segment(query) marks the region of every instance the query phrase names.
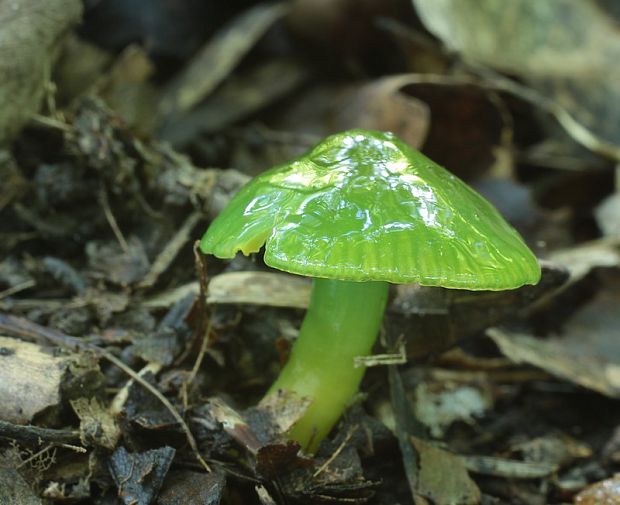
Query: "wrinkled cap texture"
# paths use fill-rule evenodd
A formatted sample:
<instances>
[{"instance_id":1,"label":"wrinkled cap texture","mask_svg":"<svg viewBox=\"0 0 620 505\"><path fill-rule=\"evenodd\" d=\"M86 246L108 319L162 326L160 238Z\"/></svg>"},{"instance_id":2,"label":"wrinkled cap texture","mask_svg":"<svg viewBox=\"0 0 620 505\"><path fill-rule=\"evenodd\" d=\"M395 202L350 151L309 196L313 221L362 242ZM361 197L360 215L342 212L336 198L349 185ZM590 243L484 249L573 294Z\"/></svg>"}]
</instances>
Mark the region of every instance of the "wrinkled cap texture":
<instances>
[{"instance_id":1,"label":"wrinkled cap texture","mask_svg":"<svg viewBox=\"0 0 620 505\"><path fill-rule=\"evenodd\" d=\"M330 136L298 159L270 169L248 183L213 222L200 243L201 251L222 258L231 258L240 251L247 255L265 246L265 264L294 274L354 281L418 282L422 285L477 290L502 290L539 282L540 270L537 260L518 234L490 203L459 179L390 133L361 130L352 130Z\"/></svg>"}]
</instances>

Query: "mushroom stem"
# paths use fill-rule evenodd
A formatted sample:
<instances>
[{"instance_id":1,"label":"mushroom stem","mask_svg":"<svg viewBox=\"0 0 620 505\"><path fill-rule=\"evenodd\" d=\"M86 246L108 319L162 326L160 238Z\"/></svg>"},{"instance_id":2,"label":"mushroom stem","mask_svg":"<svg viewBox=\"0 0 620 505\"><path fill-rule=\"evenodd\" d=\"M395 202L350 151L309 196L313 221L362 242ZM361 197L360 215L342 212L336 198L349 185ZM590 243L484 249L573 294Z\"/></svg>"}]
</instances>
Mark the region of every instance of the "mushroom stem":
<instances>
[{"instance_id":1,"label":"mushroom stem","mask_svg":"<svg viewBox=\"0 0 620 505\"><path fill-rule=\"evenodd\" d=\"M306 451L313 452L338 420L358 388L365 371L364 367L354 367L354 357L369 355L377 337L382 321L388 295L389 284L385 282L356 282L327 279L315 279L307 313L289 358L277 379L267 394L286 393L311 398L312 402L301 418L290 431L290 437L300 443Z\"/></svg>"}]
</instances>

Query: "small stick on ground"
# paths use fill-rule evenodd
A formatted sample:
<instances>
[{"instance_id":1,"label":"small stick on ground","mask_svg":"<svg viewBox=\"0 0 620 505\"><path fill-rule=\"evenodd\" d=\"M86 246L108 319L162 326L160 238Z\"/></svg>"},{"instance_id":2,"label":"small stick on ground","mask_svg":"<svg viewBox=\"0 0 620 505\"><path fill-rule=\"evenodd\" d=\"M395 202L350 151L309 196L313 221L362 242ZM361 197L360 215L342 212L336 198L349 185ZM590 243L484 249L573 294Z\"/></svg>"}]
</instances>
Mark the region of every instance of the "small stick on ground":
<instances>
[{"instance_id":1,"label":"small stick on ground","mask_svg":"<svg viewBox=\"0 0 620 505\"><path fill-rule=\"evenodd\" d=\"M195 263L198 275L200 290L197 304L198 316L198 320L193 341L200 341L201 343L199 351L191 371L187 378L183 383L181 390L182 397L184 405L187 406L188 400L187 393L199 370L207 350L210 344L211 324L212 318L208 315L206 303L208 286L207 279L207 269L205 259L200 253L198 247L199 242L195 242L194 249ZM188 352L191 348L189 346L183 357L187 357Z\"/></svg>"},{"instance_id":2,"label":"small stick on ground","mask_svg":"<svg viewBox=\"0 0 620 505\"><path fill-rule=\"evenodd\" d=\"M9 438L23 442L39 444L42 440L49 443L61 445L68 444L72 445L80 441L80 436L79 431L45 428L29 425L19 425L0 420L0 437Z\"/></svg>"},{"instance_id":3,"label":"small stick on ground","mask_svg":"<svg viewBox=\"0 0 620 505\"><path fill-rule=\"evenodd\" d=\"M351 427L348 432L345 438L335 451L313 474L313 478L315 478L326 469L328 468L331 463L335 460L342 451L353 435L358 428L357 424L356 426Z\"/></svg>"},{"instance_id":4,"label":"small stick on ground","mask_svg":"<svg viewBox=\"0 0 620 505\"><path fill-rule=\"evenodd\" d=\"M111 209L107 192L105 189L102 189L99 194L99 201L102 207L105 216L114 234L124 253L129 254L129 247L127 242L125 238Z\"/></svg>"},{"instance_id":5,"label":"small stick on ground","mask_svg":"<svg viewBox=\"0 0 620 505\"><path fill-rule=\"evenodd\" d=\"M149 271L140 282L138 287L143 288L147 288L153 286L157 281L160 275L165 272L176 256L179 251L186 243L193 229L202 218L202 213L198 212L192 212L184 222L172 239L167 242L166 246L162 249L153 262Z\"/></svg>"}]
</instances>

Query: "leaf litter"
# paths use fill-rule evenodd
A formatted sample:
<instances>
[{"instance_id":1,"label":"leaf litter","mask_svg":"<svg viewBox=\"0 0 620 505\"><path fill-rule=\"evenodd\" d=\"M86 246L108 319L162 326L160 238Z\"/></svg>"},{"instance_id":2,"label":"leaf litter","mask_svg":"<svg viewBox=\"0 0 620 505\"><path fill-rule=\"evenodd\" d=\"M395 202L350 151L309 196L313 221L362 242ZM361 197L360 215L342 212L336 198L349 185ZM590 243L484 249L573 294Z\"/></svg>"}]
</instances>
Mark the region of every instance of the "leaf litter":
<instances>
[{"instance_id":1,"label":"leaf litter","mask_svg":"<svg viewBox=\"0 0 620 505\"><path fill-rule=\"evenodd\" d=\"M521 1L508 10L489 0L475 8L468 2L408 0L320 3L297 0L289 5L246 1L227 7L179 1L176 9L148 3L135 12L113 0L84 5L84 21L79 24L80 4L59 0L44 6L21 0L0 5L0 50L7 79L0 82L0 356L0 502L20 495L20 503L317 503L516 504L615 503L617 491L620 370L618 338L617 142L613 82L618 42L612 8L594 0L527 9ZM248 178L307 149L324 135L352 127L390 129L483 192L517 228L543 261L542 283L507 293L476 293L395 285L379 345L358 398L313 458L281 435L307 406L284 399L278 405L256 404L290 350L308 300L309 282L266 270L260 256L223 261L194 257L194 241ZM104 35L99 29L110 15L119 16ZM208 10L208 23L194 22Z\"/></svg>"}]
</instances>

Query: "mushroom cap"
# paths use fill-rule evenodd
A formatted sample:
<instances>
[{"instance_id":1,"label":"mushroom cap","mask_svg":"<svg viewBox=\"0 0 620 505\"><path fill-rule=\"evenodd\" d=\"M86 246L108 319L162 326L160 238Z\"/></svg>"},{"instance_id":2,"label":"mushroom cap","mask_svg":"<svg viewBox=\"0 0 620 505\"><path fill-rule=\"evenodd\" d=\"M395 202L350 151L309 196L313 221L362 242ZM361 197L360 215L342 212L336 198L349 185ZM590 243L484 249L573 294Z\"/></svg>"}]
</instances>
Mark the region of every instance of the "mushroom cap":
<instances>
[{"instance_id":1,"label":"mushroom cap","mask_svg":"<svg viewBox=\"0 0 620 505\"><path fill-rule=\"evenodd\" d=\"M247 255L258 251L265 244L264 260L267 265L294 274L351 281L386 281L394 283L416 282L422 285L475 290L502 290L537 283L540 278L540 268L536 258L517 233L490 203L458 178L390 133L356 129L329 136L303 156L265 172L245 185L213 222L199 244L203 252L221 258L232 258L239 251Z\"/></svg>"}]
</instances>

